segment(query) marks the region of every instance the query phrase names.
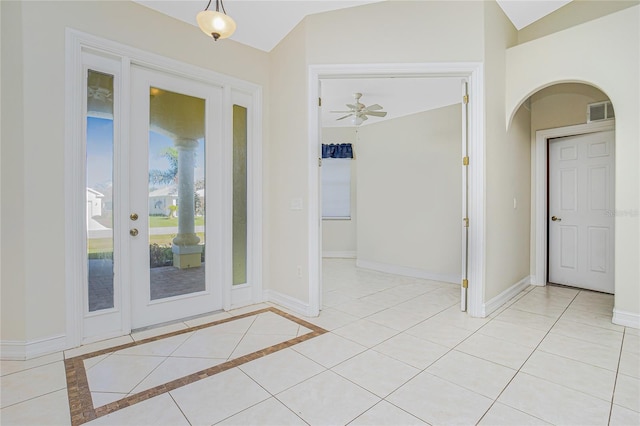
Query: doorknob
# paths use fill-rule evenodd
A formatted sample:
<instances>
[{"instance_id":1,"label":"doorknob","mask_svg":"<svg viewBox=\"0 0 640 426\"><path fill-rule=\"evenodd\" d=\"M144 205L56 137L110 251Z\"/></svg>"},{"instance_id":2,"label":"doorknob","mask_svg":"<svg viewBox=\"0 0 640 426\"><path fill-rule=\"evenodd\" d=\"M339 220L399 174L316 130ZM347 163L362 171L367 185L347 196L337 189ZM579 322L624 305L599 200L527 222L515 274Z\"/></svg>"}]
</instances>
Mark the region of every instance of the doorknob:
<instances>
[{"instance_id":1,"label":"doorknob","mask_svg":"<svg viewBox=\"0 0 640 426\"><path fill-rule=\"evenodd\" d=\"M134 237L138 235L139 231L135 228L131 229L130 228L129 234L130 232L130 235Z\"/></svg>"},{"instance_id":2,"label":"doorknob","mask_svg":"<svg viewBox=\"0 0 640 426\"><path fill-rule=\"evenodd\" d=\"M554 221L561 221L562 219L558 217L554 216L552 216L551 220Z\"/></svg>"}]
</instances>

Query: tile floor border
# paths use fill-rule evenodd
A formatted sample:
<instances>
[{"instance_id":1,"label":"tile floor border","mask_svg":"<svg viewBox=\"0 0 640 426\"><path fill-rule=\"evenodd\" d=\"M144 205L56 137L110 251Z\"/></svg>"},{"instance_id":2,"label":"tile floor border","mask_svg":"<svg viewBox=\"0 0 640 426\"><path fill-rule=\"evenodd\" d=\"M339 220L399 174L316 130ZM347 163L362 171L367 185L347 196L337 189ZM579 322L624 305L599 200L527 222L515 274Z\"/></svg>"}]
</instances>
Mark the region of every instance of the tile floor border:
<instances>
[{"instance_id":1,"label":"tile floor border","mask_svg":"<svg viewBox=\"0 0 640 426\"><path fill-rule=\"evenodd\" d=\"M72 426L78 426L95 419L170 391L206 378L292 346L328 332L327 330L273 307L269 307L212 322L191 327L133 342L80 355L64 360L71 421ZM109 353L214 326L267 312L274 313L311 330L310 332L283 342L225 362L127 397L100 407L94 407L84 364L84 360Z\"/></svg>"}]
</instances>

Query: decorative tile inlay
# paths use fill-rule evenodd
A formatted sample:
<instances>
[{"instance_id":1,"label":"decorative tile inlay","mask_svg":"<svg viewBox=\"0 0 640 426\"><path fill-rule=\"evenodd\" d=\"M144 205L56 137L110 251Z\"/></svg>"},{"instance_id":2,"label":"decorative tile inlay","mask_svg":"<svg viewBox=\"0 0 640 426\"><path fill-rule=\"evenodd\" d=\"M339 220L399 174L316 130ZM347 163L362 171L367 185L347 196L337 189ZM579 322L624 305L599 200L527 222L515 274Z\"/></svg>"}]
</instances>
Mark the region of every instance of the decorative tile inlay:
<instances>
[{"instance_id":1,"label":"decorative tile inlay","mask_svg":"<svg viewBox=\"0 0 640 426\"><path fill-rule=\"evenodd\" d=\"M77 426L135 404L225 371L297 344L326 333L324 329L275 308L270 307L213 322L192 327L138 341L77 356L65 360L66 378L72 426ZM163 384L132 395L100 407L94 407L91 393L84 364L84 360L171 337L261 314L267 312L274 313L301 326L306 327L310 332L269 347L262 349Z\"/></svg>"}]
</instances>

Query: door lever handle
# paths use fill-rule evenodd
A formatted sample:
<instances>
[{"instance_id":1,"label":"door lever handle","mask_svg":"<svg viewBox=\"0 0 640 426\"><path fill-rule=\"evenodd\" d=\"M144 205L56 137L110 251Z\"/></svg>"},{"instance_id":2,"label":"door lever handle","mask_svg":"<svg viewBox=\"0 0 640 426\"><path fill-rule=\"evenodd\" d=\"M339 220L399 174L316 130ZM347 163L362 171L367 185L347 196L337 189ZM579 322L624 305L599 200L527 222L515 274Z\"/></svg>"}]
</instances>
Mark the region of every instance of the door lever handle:
<instances>
[{"instance_id":1,"label":"door lever handle","mask_svg":"<svg viewBox=\"0 0 640 426\"><path fill-rule=\"evenodd\" d=\"M554 215L555 216L552 216L551 220L555 222L556 221L561 221L562 219Z\"/></svg>"}]
</instances>

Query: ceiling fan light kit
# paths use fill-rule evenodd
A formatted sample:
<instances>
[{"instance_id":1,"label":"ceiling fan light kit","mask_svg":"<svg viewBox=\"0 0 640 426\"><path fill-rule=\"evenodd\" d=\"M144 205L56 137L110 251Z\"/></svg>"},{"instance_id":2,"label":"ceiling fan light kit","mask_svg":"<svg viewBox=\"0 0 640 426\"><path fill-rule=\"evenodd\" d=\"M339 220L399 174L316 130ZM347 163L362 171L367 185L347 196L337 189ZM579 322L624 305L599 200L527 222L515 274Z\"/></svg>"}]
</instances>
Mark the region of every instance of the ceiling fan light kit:
<instances>
[{"instance_id":1,"label":"ceiling fan light kit","mask_svg":"<svg viewBox=\"0 0 640 426\"><path fill-rule=\"evenodd\" d=\"M354 93L355 104L345 104L350 109L346 111L329 111L332 113L339 113L348 114L336 119L337 121L352 117L351 122L354 125L358 126L368 119L368 116L383 117L387 116L387 112L381 110L384 108L378 104L367 106L359 102L362 95L362 93Z\"/></svg>"},{"instance_id":2,"label":"ceiling fan light kit","mask_svg":"<svg viewBox=\"0 0 640 426\"><path fill-rule=\"evenodd\" d=\"M204 10L198 13L196 18L200 29L206 34L215 40L227 38L233 34L236 28L236 24L234 20L226 14L222 0L216 0L216 10L212 11L208 10L212 0L209 0L209 2ZM222 12L220 12L220 7L222 8Z\"/></svg>"}]
</instances>

